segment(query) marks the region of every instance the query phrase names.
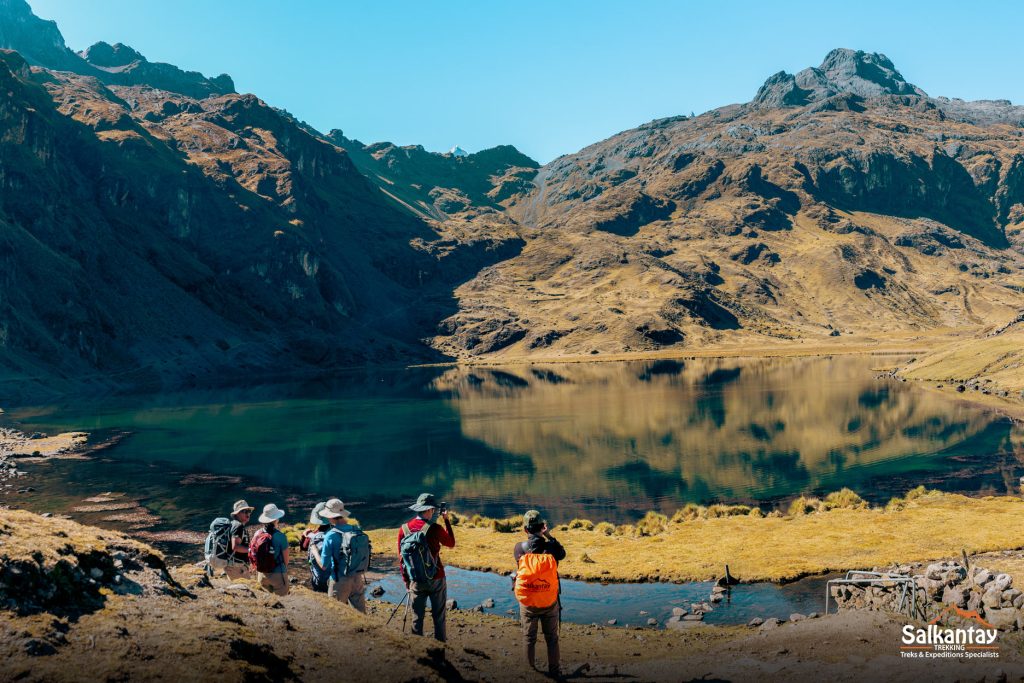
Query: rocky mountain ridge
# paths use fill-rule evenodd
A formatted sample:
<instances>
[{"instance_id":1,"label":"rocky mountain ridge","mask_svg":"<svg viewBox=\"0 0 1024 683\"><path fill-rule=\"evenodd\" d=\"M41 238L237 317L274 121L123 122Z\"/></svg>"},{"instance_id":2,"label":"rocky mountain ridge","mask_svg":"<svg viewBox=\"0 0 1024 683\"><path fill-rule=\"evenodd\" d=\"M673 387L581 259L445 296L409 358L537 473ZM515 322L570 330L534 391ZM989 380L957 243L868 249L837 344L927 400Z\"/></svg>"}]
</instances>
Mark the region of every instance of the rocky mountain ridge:
<instances>
[{"instance_id":1,"label":"rocky mountain ridge","mask_svg":"<svg viewBox=\"0 0 1024 683\"><path fill-rule=\"evenodd\" d=\"M0 79L9 95L0 111L0 265L0 366L8 377L91 378L112 385L186 383L272 373L316 372L349 364L448 358L600 355L730 344L797 343L848 335L927 334L939 329L996 327L1024 309L1024 109L1003 101L968 102L927 96L882 55L835 49L818 67L769 77L752 101L695 116L656 120L540 166L510 145L466 155L348 139L339 129L324 134L254 96L236 94L228 77L209 78L151 62L125 44L98 43L79 54L68 49L54 24L34 17L24 0L0 0L0 43L18 51L0 53Z\"/></svg>"}]
</instances>

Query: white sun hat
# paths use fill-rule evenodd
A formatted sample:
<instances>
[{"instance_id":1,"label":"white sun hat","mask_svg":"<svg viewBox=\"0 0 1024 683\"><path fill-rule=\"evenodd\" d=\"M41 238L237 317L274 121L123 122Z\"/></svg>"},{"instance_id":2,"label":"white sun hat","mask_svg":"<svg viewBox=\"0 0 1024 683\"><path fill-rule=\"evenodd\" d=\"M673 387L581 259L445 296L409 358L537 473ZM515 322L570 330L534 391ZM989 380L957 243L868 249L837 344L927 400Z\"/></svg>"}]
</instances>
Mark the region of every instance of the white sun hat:
<instances>
[{"instance_id":1,"label":"white sun hat","mask_svg":"<svg viewBox=\"0 0 1024 683\"><path fill-rule=\"evenodd\" d=\"M350 513L344 508L344 503L339 499L335 498L328 501L323 509L319 513L321 517L332 519L342 517L349 517Z\"/></svg>"},{"instance_id":2,"label":"white sun hat","mask_svg":"<svg viewBox=\"0 0 1024 683\"><path fill-rule=\"evenodd\" d=\"M264 508L262 513L259 518L260 523L268 524L279 520L285 516L285 511L281 510L273 503L269 503Z\"/></svg>"}]
</instances>

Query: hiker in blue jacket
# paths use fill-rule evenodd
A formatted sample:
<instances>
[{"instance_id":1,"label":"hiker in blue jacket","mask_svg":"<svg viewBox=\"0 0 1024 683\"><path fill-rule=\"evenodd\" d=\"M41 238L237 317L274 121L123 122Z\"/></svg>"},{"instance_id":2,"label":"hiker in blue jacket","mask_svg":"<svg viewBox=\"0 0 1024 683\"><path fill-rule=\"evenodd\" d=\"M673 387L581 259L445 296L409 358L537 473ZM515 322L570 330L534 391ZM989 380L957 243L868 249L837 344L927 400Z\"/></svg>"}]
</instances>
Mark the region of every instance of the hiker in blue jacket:
<instances>
[{"instance_id":1,"label":"hiker in blue jacket","mask_svg":"<svg viewBox=\"0 0 1024 683\"><path fill-rule=\"evenodd\" d=\"M341 500L336 498L328 501L318 515L331 523L332 527L325 537L321 552L323 568L328 577L328 594L341 602L350 604L360 612L366 612L365 591L365 572L368 567L370 550L368 539L359 527L349 523L349 514Z\"/></svg>"}]
</instances>

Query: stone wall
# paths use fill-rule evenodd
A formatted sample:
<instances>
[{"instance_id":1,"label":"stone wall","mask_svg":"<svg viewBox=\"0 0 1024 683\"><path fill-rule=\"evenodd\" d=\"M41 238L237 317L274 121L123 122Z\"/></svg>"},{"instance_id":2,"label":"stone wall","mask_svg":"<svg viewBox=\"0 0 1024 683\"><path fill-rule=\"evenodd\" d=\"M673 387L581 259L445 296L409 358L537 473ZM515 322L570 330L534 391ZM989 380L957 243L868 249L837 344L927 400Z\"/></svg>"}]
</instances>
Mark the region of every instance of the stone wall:
<instances>
[{"instance_id":1,"label":"stone wall","mask_svg":"<svg viewBox=\"0 0 1024 683\"><path fill-rule=\"evenodd\" d=\"M943 562L928 565L919 573L912 574L915 568L911 566L898 567L884 573L885 577L893 579L903 576L913 576L918 604L918 618L929 620L954 607L967 612L976 612L982 619L1002 630L1024 630L1024 592L1013 587L1013 579L1009 574L997 573L981 567L970 567L958 562ZM909 613L907 606L900 610L900 604L903 588L896 580L881 583L858 585L832 585L830 595L840 609L862 609Z\"/></svg>"}]
</instances>

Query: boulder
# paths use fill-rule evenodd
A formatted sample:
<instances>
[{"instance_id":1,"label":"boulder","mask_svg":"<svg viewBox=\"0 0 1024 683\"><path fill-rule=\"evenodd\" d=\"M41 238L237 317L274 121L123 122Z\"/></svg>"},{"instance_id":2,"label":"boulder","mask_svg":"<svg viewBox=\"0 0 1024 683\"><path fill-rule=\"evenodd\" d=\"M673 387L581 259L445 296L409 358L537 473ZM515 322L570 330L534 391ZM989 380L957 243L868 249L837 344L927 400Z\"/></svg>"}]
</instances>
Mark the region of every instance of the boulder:
<instances>
[{"instance_id":1,"label":"boulder","mask_svg":"<svg viewBox=\"0 0 1024 683\"><path fill-rule=\"evenodd\" d=\"M687 614L681 618L685 621L702 621L704 617L704 613L695 613L693 614Z\"/></svg>"},{"instance_id":2,"label":"boulder","mask_svg":"<svg viewBox=\"0 0 1024 683\"><path fill-rule=\"evenodd\" d=\"M969 611L978 611L982 604L982 594L973 590L968 597L966 609Z\"/></svg>"},{"instance_id":3,"label":"boulder","mask_svg":"<svg viewBox=\"0 0 1024 683\"><path fill-rule=\"evenodd\" d=\"M986 608L986 614L992 608L999 608L1002 600L1002 591L994 586L986 591L982 597L982 603Z\"/></svg>"},{"instance_id":4,"label":"boulder","mask_svg":"<svg viewBox=\"0 0 1024 683\"><path fill-rule=\"evenodd\" d=\"M1012 586L1012 577L1008 574L1002 573L995 576L993 580L995 585L1000 591L1004 591L1008 589Z\"/></svg>"},{"instance_id":5,"label":"boulder","mask_svg":"<svg viewBox=\"0 0 1024 683\"><path fill-rule=\"evenodd\" d=\"M967 602L967 597L962 589L951 586L947 586L944 590L942 596L942 602L945 604L954 605L961 608L965 606Z\"/></svg>"},{"instance_id":6,"label":"boulder","mask_svg":"<svg viewBox=\"0 0 1024 683\"><path fill-rule=\"evenodd\" d=\"M672 617L665 622L666 629L673 630L681 630L695 627L703 625L700 621L685 620L680 617Z\"/></svg>"},{"instance_id":7,"label":"boulder","mask_svg":"<svg viewBox=\"0 0 1024 683\"><path fill-rule=\"evenodd\" d=\"M1024 606L1024 592L1014 598L1012 603L1015 608L1020 609Z\"/></svg>"},{"instance_id":8,"label":"boulder","mask_svg":"<svg viewBox=\"0 0 1024 683\"><path fill-rule=\"evenodd\" d=\"M808 618L806 615L799 613L794 613L789 616L789 621L793 622L797 622L805 620Z\"/></svg>"},{"instance_id":9,"label":"boulder","mask_svg":"<svg viewBox=\"0 0 1024 683\"><path fill-rule=\"evenodd\" d=\"M781 625L782 621L776 618L769 618L764 620L762 624L760 625L759 630L764 631L773 629Z\"/></svg>"},{"instance_id":10,"label":"boulder","mask_svg":"<svg viewBox=\"0 0 1024 683\"><path fill-rule=\"evenodd\" d=\"M681 607L673 607L671 613L673 617L682 617L688 614L687 610Z\"/></svg>"},{"instance_id":11,"label":"boulder","mask_svg":"<svg viewBox=\"0 0 1024 683\"><path fill-rule=\"evenodd\" d=\"M658 624L658 620L652 617L653 618L648 618L646 622L648 626L657 626Z\"/></svg>"},{"instance_id":12,"label":"boulder","mask_svg":"<svg viewBox=\"0 0 1024 683\"><path fill-rule=\"evenodd\" d=\"M993 575L987 570L983 569L979 569L974 575L972 579L973 583L978 586L983 586L993 579Z\"/></svg>"},{"instance_id":13,"label":"boulder","mask_svg":"<svg viewBox=\"0 0 1024 683\"><path fill-rule=\"evenodd\" d=\"M1016 610L1012 608L1005 608L1001 609L991 608L986 610L984 619L1000 630L1016 630L1017 626L1017 620L1020 613Z\"/></svg>"},{"instance_id":14,"label":"boulder","mask_svg":"<svg viewBox=\"0 0 1024 683\"><path fill-rule=\"evenodd\" d=\"M759 627L764 623L764 619L759 617L755 617L748 622L748 627Z\"/></svg>"},{"instance_id":15,"label":"boulder","mask_svg":"<svg viewBox=\"0 0 1024 683\"><path fill-rule=\"evenodd\" d=\"M492 598L488 598L481 603L484 608L489 609L493 609L495 606L495 602Z\"/></svg>"}]
</instances>

